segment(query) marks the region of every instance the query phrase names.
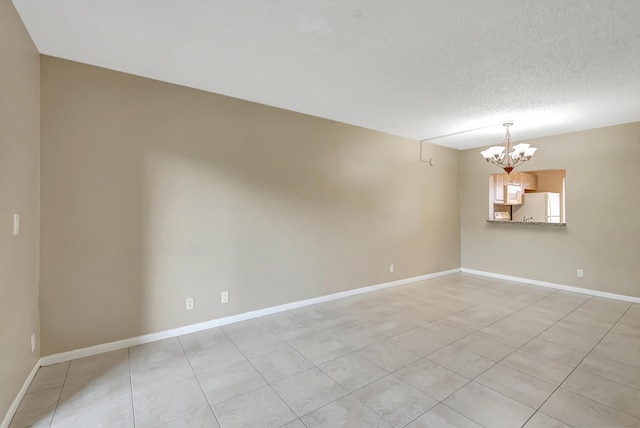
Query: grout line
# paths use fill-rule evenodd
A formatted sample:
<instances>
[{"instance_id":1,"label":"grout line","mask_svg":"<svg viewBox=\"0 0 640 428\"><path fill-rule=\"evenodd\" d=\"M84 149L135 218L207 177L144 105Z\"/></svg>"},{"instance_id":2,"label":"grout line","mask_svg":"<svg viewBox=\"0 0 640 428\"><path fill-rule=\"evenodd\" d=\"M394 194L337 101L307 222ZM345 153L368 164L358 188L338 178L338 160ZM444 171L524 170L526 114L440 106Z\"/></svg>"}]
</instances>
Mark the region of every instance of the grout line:
<instances>
[{"instance_id":1,"label":"grout line","mask_svg":"<svg viewBox=\"0 0 640 428\"><path fill-rule=\"evenodd\" d=\"M202 385L199 378L196 373L191 362L188 355L185 350L183 345L180 339L180 336L177 336L176 338L186 360L190 367L199 386L207 403L212 415L213 415L215 421L220 425L219 421L213 410L213 405L210 403ZM179 418L186 416L185 414ZM173 420L180 419L177 418Z\"/></svg>"},{"instance_id":2,"label":"grout line","mask_svg":"<svg viewBox=\"0 0 640 428\"><path fill-rule=\"evenodd\" d=\"M131 401L132 414L133 420L133 424L134 428L135 428L136 424L135 411L134 401L133 388L132 374L131 363L130 348L131 347L127 348L127 352L129 368L129 381L130 385Z\"/></svg>"},{"instance_id":3,"label":"grout line","mask_svg":"<svg viewBox=\"0 0 640 428\"><path fill-rule=\"evenodd\" d=\"M67 369L64 377L62 386L60 390L60 394L57 401L56 400L56 405L49 424L51 426L58 410L58 408L60 404L60 400L62 396L62 393L66 384L71 364L70 360L67 364Z\"/></svg>"},{"instance_id":4,"label":"grout line","mask_svg":"<svg viewBox=\"0 0 640 428\"><path fill-rule=\"evenodd\" d=\"M585 355L575 366L568 375L564 378L547 398L541 403L533 414L527 419L523 425L524 426L544 405L556 392L562 385L577 369L582 363L610 332L613 328L626 313L630 310L633 305L630 303L628 308L619 316L615 323L613 323L606 333L601 337L598 341ZM593 299L589 299L573 311L571 313L581 307ZM612 408L602 403L598 403L603 405L608 408ZM585 398L591 400L587 397L582 396L582 394L577 394ZM620 411L620 413L627 414L624 412ZM567 317L563 317L559 322L560 321ZM627 415L630 416L634 417L631 415Z\"/></svg>"},{"instance_id":5,"label":"grout line","mask_svg":"<svg viewBox=\"0 0 640 428\"><path fill-rule=\"evenodd\" d=\"M440 404L468 419L474 420L445 405L444 401L461 389L465 387L487 371L499 364L506 358L518 351L535 339L544 340L538 337L593 300L593 296L585 296L586 300L574 308L530 339L518 347L513 346L514 350L497 361L487 358L456 345L460 341L472 335L477 334L483 329L489 327L506 319L514 316L542 301L565 291L556 289L517 309L509 309L510 312L477 330L473 331L458 327L453 323L448 323L446 319L459 314L497 301L501 299L507 299L517 297L518 293L523 293L527 298L526 291L542 289L542 287L536 284L518 285L516 289L504 292L504 287L492 288L493 282L485 283L481 285L474 283L466 284L464 279L442 284L434 277L434 283L430 284L428 280L424 281L427 286L417 283L403 284L410 292L425 291L424 298L431 299L431 303L424 303L420 298L420 303L404 307L393 307L391 312L376 314L373 318L365 320L344 320L344 325L351 323L354 325L344 326L342 322L327 326L323 324L331 320L331 315L338 313L342 314L355 306L358 310L368 311L368 307L362 308L357 307L359 303L371 300L372 308L379 308L385 305L385 300L374 296L376 291L382 293L381 296L388 296L392 294L389 290L386 295L383 289L373 291L374 293L342 297L349 302L345 304L337 304L340 300L320 302L304 307L292 308L282 312L256 317L255 320L268 331L292 349L313 366L270 383L247 356L230 337L222 325L217 327L225 338L236 348L243 357L264 380L264 385L222 401L220 403L245 395L267 386L285 403L296 417L293 421L298 420L302 422L301 417L321 409L341 399L350 395L385 421L385 418L357 397L355 393L373 383L392 375L401 382L433 399ZM395 375L399 371L422 360L426 360L453 372L457 372L429 359L428 355L432 355L440 350L450 346L454 346L479 357L484 358L492 362L491 366L471 379L463 375L468 381L442 400L438 400ZM491 290L495 292L501 292L501 294L488 297L484 296L479 298L488 300L482 300L478 303L467 306L432 320L427 317L429 321L391 334L372 334L375 342L355 350L346 345L341 341L330 335L340 331L359 326L368 330L371 323L385 318L400 314L404 311L412 310L425 305L438 306L433 304L433 298L437 301L445 301L458 300L462 303L466 304L474 301L474 299L456 299L456 290L459 294L461 291L471 293L480 292L484 290ZM420 329L435 323L460 330L468 333L424 356L396 344L407 351L415 354L420 358L405 365L391 372L380 366L358 352L363 349L392 339L408 332ZM312 369L316 369L333 380L346 391L346 394L328 403L301 416L297 414L285 399L273 386L273 384ZM351 354L355 354L369 361L374 365L381 368L386 374L380 378L374 380L353 391L348 390L319 367ZM333 340L351 350L348 354L339 356L330 360L317 364L307 358L289 342L312 334L320 334ZM318 320L322 327L285 340L276 330L286 330L286 327L277 327L273 330L266 325L262 318L285 313L312 326L316 320L306 316L304 311L309 310L317 305L316 311L320 316ZM525 425L532 418L601 342L613 329L621 320L635 305L631 304L609 328L606 332L571 371L525 422ZM176 338L187 361L208 403L215 420L219 423L218 419L213 409L213 404L209 403L201 382L193 367L192 363L180 339L182 335L178 335ZM61 400L62 392L67 381L71 362L69 360L61 389L49 425L52 425ZM129 368L129 376L132 410L135 427L135 410L133 406L133 391L132 370L130 352L131 347L127 347L127 353ZM405 299L413 293L400 293L395 297ZM519 403L519 401L483 385L482 386ZM412 420L415 420L434 408L436 404ZM523 317L522 322L536 322ZM505 331L510 335L517 335L517 332ZM558 346L565 346L554 342L548 342ZM536 376L526 373L524 374L540 379ZM578 349L568 348L576 351L585 352ZM431 291L435 290L436 294L432 295ZM569 291L573 294L580 294L577 292ZM487 337L486 340L496 340ZM511 369L520 372L525 373L517 369ZM463 286L466 290L459 290ZM479 337L485 337L481 333ZM476 320L480 323L485 321ZM337 325L342 328L336 329ZM235 364L241 361L230 363ZM541 381L548 382L540 378ZM505 284L511 286L514 284ZM466 317L472 320L474 318ZM399 286L396 290L401 289ZM496 284L500 283L496 280ZM603 404L606 407L611 407Z\"/></svg>"},{"instance_id":6,"label":"grout line","mask_svg":"<svg viewBox=\"0 0 640 428\"><path fill-rule=\"evenodd\" d=\"M438 319L432 321L425 324L389 337L378 342L377 343L388 340L399 335L425 326L442 320L446 318L465 311L494 301L527 288L529 286L522 286L515 290L513 290L491 298L478 304L463 308ZM463 388L474 380L469 378L446 367L445 367L438 363L427 358L427 356L422 357L415 361L410 363L399 369L388 373L385 377L393 374L405 367L412 364L424 359L443 368L459 375L468 380L464 385L457 389L442 400L439 400L433 397L428 394L421 391L417 388L409 383L399 378L394 375L395 378L405 383L433 399L439 404L442 404L446 406L443 402L449 397L459 390L459 389ZM513 312L507 314L484 327L485 328L498 322L524 309L529 307L542 300L552 295L556 294L558 290L554 291L546 294L537 299L525 306ZM456 342L477 332L469 332L466 330L453 326L452 327L468 333L468 334L459 338L454 341L449 343L441 348L440 349L452 345ZM354 393L358 390L364 388L372 383L382 379L382 378L373 381L350 393L355 397L355 398L362 402ZM420 417L431 409L431 408L417 416L414 420ZM368 406L363 402L364 405L375 413L378 414L376 411ZM485 371L496 365L498 362L491 361L494 363L488 368ZM464 417L476 423L478 423L467 416L460 414ZM476 290L484 288L484 286L478 286L472 290ZM469 352L482 358L486 358L474 353L470 351L464 351ZM437 350L427 355L431 355L439 350ZM446 296L446 298L453 298L450 296ZM452 409L450 409L459 414L460 413ZM478 375L479 377L484 371ZM514 351L518 349L517 347ZM386 421L384 417L382 418ZM589 298L587 301L591 299ZM585 301L583 304L587 302ZM374 363L376 366L378 365ZM434 405L432 408L436 406Z\"/></svg>"},{"instance_id":7,"label":"grout line","mask_svg":"<svg viewBox=\"0 0 640 428\"><path fill-rule=\"evenodd\" d=\"M296 417L298 420L300 417L294 410L286 399L280 395L276 389L272 385L257 368L249 358L238 346L231 338L223 328L219 328L225 336L242 355L245 359L253 368L263 379L265 382L267 384L247 392L223 401L222 402L230 400L257 390L266 386L267 386L280 398ZM274 383L287 378L291 376L287 376L274 382ZM267 354L262 354L255 357L257 357ZM312 365L316 366L313 363L309 361ZM293 420L287 423L295 421L295 419ZM265 325L261 322L260 320L260 324ZM270 331L268 327L264 326ZM304 370L298 373L306 371ZM311 370L312 368L306 369ZM295 353L297 351L294 349ZM305 358L307 361L309 360Z\"/></svg>"}]
</instances>

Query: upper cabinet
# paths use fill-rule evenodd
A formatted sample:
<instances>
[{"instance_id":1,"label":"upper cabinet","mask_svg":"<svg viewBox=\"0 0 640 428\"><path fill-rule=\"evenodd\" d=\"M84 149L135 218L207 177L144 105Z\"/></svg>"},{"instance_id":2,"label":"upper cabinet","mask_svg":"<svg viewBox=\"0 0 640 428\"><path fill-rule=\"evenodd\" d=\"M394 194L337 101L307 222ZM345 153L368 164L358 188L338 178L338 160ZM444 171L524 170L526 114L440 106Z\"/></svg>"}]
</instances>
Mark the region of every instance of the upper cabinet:
<instances>
[{"instance_id":1,"label":"upper cabinet","mask_svg":"<svg viewBox=\"0 0 640 428\"><path fill-rule=\"evenodd\" d=\"M525 190L529 190L533 191L538 189L538 176L534 174L527 172L513 172L510 174L514 181L522 185Z\"/></svg>"},{"instance_id":2,"label":"upper cabinet","mask_svg":"<svg viewBox=\"0 0 640 428\"><path fill-rule=\"evenodd\" d=\"M507 174L492 174L491 177L491 194L492 202L496 204L505 204L505 194L504 183L505 185L504 179Z\"/></svg>"},{"instance_id":3,"label":"upper cabinet","mask_svg":"<svg viewBox=\"0 0 640 428\"><path fill-rule=\"evenodd\" d=\"M493 174L491 177L491 199L493 204L512 205L522 204L523 198L525 191L535 191L537 188L537 175L525 172L517 173L513 172L509 174L504 173L500 174Z\"/></svg>"},{"instance_id":4,"label":"upper cabinet","mask_svg":"<svg viewBox=\"0 0 640 428\"><path fill-rule=\"evenodd\" d=\"M504 179L505 184L509 184L522 185L523 189L529 191L533 191L537 190L537 176L534 174L526 172L513 172L510 174L500 174L504 176L503 181Z\"/></svg>"}]
</instances>

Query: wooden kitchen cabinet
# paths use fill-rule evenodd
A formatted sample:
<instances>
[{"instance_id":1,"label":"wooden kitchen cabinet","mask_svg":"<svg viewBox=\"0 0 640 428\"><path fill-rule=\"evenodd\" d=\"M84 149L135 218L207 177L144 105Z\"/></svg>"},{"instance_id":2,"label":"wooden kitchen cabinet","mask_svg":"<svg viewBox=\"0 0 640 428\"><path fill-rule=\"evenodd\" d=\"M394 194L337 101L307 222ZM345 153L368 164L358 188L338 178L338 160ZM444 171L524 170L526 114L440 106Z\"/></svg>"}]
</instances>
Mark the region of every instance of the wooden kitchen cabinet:
<instances>
[{"instance_id":1,"label":"wooden kitchen cabinet","mask_svg":"<svg viewBox=\"0 0 640 428\"><path fill-rule=\"evenodd\" d=\"M513 173L509 175L505 173L501 174L493 174L491 177L491 200L493 204L508 205L517 205L522 204L523 197L522 196L526 190L523 181L527 180L527 185L531 186L531 183L526 175L530 174L517 174Z\"/></svg>"},{"instance_id":2,"label":"wooden kitchen cabinet","mask_svg":"<svg viewBox=\"0 0 640 428\"><path fill-rule=\"evenodd\" d=\"M494 174L491 176L492 192L492 202L498 204L505 204L505 193L504 184L505 184L504 180L507 174Z\"/></svg>"},{"instance_id":3,"label":"wooden kitchen cabinet","mask_svg":"<svg viewBox=\"0 0 640 428\"><path fill-rule=\"evenodd\" d=\"M529 190L533 191L537 190L537 177L535 174L524 172L512 172L510 175L502 174L505 176L504 180L505 184L510 184L521 185L524 190Z\"/></svg>"}]
</instances>

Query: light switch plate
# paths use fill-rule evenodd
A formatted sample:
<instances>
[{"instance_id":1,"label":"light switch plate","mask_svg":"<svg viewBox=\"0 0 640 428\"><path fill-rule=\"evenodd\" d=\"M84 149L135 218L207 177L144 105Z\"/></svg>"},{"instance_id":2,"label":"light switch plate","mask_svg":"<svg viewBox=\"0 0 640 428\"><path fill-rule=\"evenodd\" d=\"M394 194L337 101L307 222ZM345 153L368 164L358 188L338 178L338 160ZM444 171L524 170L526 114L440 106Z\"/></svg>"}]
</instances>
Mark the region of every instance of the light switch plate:
<instances>
[{"instance_id":1,"label":"light switch plate","mask_svg":"<svg viewBox=\"0 0 640 428\"><path fill-rule=\"evenodd\" d=\"M15 236L19 235L20 229L20 215L18 214L14 214L13 219L13 235Z\"/></svg>"}]
</instances>

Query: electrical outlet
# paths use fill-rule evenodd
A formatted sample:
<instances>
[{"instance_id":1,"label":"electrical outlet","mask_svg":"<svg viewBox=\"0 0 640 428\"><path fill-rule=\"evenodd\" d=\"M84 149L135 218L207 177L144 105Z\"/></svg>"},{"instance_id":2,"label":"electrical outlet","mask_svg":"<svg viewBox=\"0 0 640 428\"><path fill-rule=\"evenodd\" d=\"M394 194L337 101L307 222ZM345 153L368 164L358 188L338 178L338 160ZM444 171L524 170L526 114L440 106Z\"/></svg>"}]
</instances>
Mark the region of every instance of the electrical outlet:
<instances>
[{"instance_id":1,"label":"electrical outlet","mask_svg":"<svg viewBox=\"0 0 640 428\"><path fill-rule=\"evenodd\" d=\"M31 351L32 353L35 352L36 346L36 337L34 332L31 336L30 341L31 347Z\"/></svg>"},{"instance_id":2,"label":"electrical outlet","mask_svg":"<svg viewBox=\"0 0 640 428\"><path fill-rule=\"evenodd\" d=\"M393 273L395 269L394 264L390 264L389 267L389 272L392 273Z\"/></svg>"},{"instance_id":3,"label":"electrical outlet","mask_svg":"<svg viewBox=\"0 0 640 428\"><path fill-rule=\"evenodd\" d=\"M221 294L221 303L228 303L229 299L229 295L228 291L223 291Z\"/></svg>"},{"instance_id":4,"label":"electrical outlet","mask_svg":"<svg viewBox=\"0 0 640 428\"><path fill-rule=\"evenodd\" d=\"M193 310L194 308L194 298L187 298L185 304L186 310Z\"/></svg>"},{"instance_id":5,"label":"electrical outlet","mask_svg":"<svg viewBox=\"0 0 640 428\"><path fill-rule=\"evenodd\" d=\"M584 273L583 269L577 269L577 276L578 278L582 278L584 277Z\"/></svg>"}]
</instances>

